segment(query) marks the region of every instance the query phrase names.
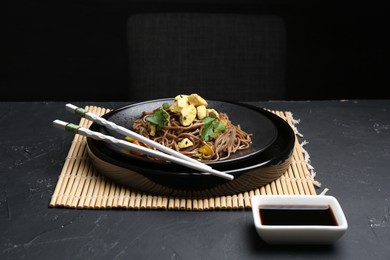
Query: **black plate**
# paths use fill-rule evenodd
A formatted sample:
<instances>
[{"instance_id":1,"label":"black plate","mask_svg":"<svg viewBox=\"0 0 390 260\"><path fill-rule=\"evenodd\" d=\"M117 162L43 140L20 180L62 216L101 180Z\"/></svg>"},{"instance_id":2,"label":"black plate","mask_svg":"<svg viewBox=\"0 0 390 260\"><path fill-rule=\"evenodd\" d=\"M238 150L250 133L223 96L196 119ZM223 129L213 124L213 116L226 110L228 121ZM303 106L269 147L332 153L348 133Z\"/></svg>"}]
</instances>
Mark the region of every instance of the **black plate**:
<instances>
[{"instance_id":1,"label":"black plate","mask_svg":"<svg viewBox=\"0 0 390 260\"><path fill-rule=\"evenodd\" d=\"M218 177L209 175L201 175L193 170L180 165L174 164L157 167L153 164L141 162L140 160L131 160L128 156L123 153L115 152L107 147L106 143L89 138L87 138L87 143L93 154L103 160L115 165L135 171L142 174L146 177L155 182L166 186L178 189L203 189L210 188L229 181ZM221 163L217 165L213 165L213 168L234 175L236 177L247 171L262 167L267 167L280 164L290 157L294 147L295 141L295 136L294 132L288 123L278 116L271 112L257 107L245 104L239 104L239 105L255 112L261 114L271 121L276 128L277 136L273 143L262 151L250 156L245 160L240 160L234 163ZM91 124L91 130L101 129L95 124ZM110 178L110 173L102 173Z\"/></svg>"},{"instance_id":2,"label":"black plate","mask_svg":"<svg viewBox=\"0 0 390 260\"><path fill-rule=\"evenodd\" d=\"M251 146L247 149L239 151L231 155L228 159L221 161L207 162L214 167L221 164L227 164L247 159L261 152L270 146L275 140L277 136L277 129L271 120L262 114L252 109L236 103L219 101L208 101L209 105L208 107L213 108L217 111L226 113L233 124L239 124L244 131L253 134ZM103 116L105 119L132 130L132 125L134 120L139 118L144 111L152 111L165 103L173 104L173 99L159 99L130 105L116 109ZM132 161L139 161L145 164L154 164L158 167L165 166L171 167L172 163L159 160L151 160L146 157L136 156L115 145L108 143L103 144L105 150L110 153L110 156L116 156L119 154L126 156ZM94 123L89 129L96 131L121 139L125 138L120 134ZM101 141L91 140L90 142L92 146Z\"/></svg>"}]
</instances>

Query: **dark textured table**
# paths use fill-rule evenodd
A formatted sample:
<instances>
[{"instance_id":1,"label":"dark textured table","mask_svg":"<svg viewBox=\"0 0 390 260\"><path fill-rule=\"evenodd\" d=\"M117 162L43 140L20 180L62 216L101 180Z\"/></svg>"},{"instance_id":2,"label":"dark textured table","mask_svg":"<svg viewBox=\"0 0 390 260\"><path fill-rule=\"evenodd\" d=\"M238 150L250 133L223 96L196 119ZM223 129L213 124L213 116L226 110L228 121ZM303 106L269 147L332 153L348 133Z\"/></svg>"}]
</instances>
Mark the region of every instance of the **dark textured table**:
<instances>
[{"instance_id":1,"label":"dark textured table","mask_svg":"<svg viewBox=\"0 0 390 260\"><path fill-rule=\"evenodd\" d=\"M254 229L251 210L193 212L186 211L144 210L101 210L52 208L48 206L74 135L54 128L51 122L56 119L77 123L80 119L65 110L65 102L4 102L0 104L0 259L281 259L386 259L390 259L390 100L351 100L347 101L276 101L255 103L260 107L291 111L295 119L300 120L297 128L303 135L301 141L307 141L305 148L310 155L311 163L317 174L316 179L322 183L317 193L329 188L327 194L335 196L343 208L350 226L345 235L331 246L269 246L260 239ZM124 103L78 103L74 105L83 106L90 104L112 108L121 107Z\"/></svg>"}]
</instances>

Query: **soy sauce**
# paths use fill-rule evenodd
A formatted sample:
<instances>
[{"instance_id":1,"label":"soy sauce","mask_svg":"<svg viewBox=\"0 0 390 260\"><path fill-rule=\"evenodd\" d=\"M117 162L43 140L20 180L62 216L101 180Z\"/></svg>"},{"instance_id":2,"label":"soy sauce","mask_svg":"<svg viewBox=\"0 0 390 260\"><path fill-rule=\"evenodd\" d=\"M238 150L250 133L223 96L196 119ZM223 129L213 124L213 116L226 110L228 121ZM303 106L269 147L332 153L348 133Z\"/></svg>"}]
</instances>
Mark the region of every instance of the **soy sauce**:
<instances>
[{"instance_id":1,"label":"soy sauce","mask_svg":"<svg viewBox=\"0 0 390 260\"><path fill-rule=\"evenodd\" d=\"M291 225L296 226L300 225L305 226L310 225L333 226L337 226L337 222L333 212L329 205L261 205L259 209L260 218L262 225Z\"/></svg>"}]
</instances>

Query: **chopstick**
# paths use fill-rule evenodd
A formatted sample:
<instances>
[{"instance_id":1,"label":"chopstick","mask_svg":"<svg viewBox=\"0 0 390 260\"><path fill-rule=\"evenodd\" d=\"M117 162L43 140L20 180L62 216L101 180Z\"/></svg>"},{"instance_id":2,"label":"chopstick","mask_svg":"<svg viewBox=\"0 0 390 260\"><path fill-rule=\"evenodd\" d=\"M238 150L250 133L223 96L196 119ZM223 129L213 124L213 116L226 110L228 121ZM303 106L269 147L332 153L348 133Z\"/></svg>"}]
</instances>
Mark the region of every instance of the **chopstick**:
<instances>
[{"instance_id":1,"label":"chopstick","mask_svg":"<svg viewBox=\"0 0 390 260\"><path fill-rule=\"evenodd\" d=\"M67 104L66 109L71 112L97 123L117 132L126 136L129 136L135 139L150 145L158 150L149 149L149 148L133 144L133 143L107 135L73 124L58 120L53 121L53 125L57 128L86 136L97 140L101 140L130 150L173 162L199 171L204 174L209 174L229 180L233 180L234 176L214 169L209 166L176 151L153 141L134 132L87 111L71 104Z\"/></svg>"},{"instance_id":2,"label":"chopstick","mask_svg":"<svg viewBox=\"0 0 390 260\"><path fill-rule=\"evenodd\" d=\"M204 164L195 164L188 160L184 160L180 158L172 156L157 150L153 150L142 146L136 145L128 141L123 140L91 130L87 128L82 127L78 125L59 120L54 120L53 123L54 127L71 132L95 139L95 140L99 140L116 145L120 147L152 156L179 164L190 168L198 170L204 173L213 175L230 180L234 178L233 176L213 169L208 167Z\"/></svg>"},{"instance_id":3,"label":"chopstick","mask_svg":"<svg viewBox=\"0 0 390 260\"><path fill-rule=\"evenodd\" d=\"M206 167L211 169L211 167L185 155L172 149L154 141L126 128L116 124L113 122L106 120L106 119L84 109L71 104L66 104L66 110L70 112L85 118L125 136L128 136L139 141L144 143L161 151L171 155L182 159L188 161L190 161L195 164L202 165L202 167Z\"/></svg>"}]
</instances>

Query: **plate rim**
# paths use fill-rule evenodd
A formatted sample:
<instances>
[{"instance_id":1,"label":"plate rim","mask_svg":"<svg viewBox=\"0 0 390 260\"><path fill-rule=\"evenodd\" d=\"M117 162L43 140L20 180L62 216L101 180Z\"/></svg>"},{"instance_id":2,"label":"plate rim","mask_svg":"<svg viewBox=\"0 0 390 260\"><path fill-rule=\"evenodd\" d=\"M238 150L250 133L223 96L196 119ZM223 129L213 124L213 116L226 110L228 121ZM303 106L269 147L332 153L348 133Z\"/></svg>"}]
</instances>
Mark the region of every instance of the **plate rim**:
<instances>
[{"instance_id":1,"label":"plate rim","mask_svg":"<svg viewBox=\"0 0 390 260\"><path fill-rule=\"evenodd\" d=\"M219 165L226 165L239 163L245 160L248 160L264 151L274 143L278 136L278 130L273 121L264 114L265 113L259 113L264 117L268 120L272 129L273 135L270 139L266 145L255 151L245 155L236 158L220 161L216 161L206 162L204 163L212 167L216 167ZM160 99L156 99L128 104L112 110L101 117L108 118L113 115L121 111L131 108L137 107L148 104L153 103L169 101L173 101L173 98L162 98ZM170 162L162 161L155 161L142 157L133 156L130 154L125 154L119 155L118 152L113 150L113 153L118 155L127 157L131 160L141 163L145 163L146 162L157 167L175 167L174 163ZM238 106L242 108L248 109L255 112L255 113L259 114L258 108L244 103L232 101L222 100L207 100L210 102L218 102L222 104L225 103L231 105ZM103 127L94 122L89 128L100 128ZM95 143L100 141L87 138L88 144L91 142ZM108 144L102 144L105 145L109 148ZM265 111L263 108L261 112Z\"/></svg>"}]
</instances>

